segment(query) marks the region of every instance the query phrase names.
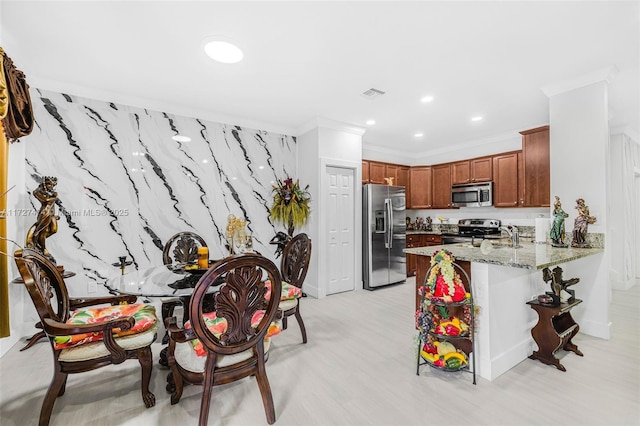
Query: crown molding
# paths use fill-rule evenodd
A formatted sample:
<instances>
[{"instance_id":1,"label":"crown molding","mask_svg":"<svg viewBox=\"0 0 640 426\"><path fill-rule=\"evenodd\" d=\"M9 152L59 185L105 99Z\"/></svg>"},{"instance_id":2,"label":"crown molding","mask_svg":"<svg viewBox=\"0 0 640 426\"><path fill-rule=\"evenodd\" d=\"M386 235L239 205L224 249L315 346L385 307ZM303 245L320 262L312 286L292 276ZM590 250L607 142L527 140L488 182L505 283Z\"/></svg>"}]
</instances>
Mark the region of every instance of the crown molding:
<instances>
[{"instance_id":1,"label":"crown molding","mask_svg":"<svg viewBox=\"0 0 640 426\"><path fill-rule=\"evenodd\" d=\"M550 97L569 91L603 81L609 84L611 83L618 72L618 68L614 65L580 75L572 78L543 86L541 89L546 96Z\"/></svg>"},{"instance_id":2,"label":"crown molding","mask_svg":"<svg viewBox=\"0 0 640 426\"><path fill-rule=\"evenodd\" d=\"M348 133L354 134L358 136L362 136L366 132L366 128L359 127L338 121L320 117L316 117L298 128L294 135L299 136L314 129L321 128L327 128Z\"/></svg>"},{"instance_id":3,"label":"crown molding","mask_svg":"<svg viewBox=\"0 0 640 426\"><path fill-rule=\"evenodd\" d=\"M155 100L137 97L120 93L104 91L77 85L35 77L30 78L29 82L32 89L40 89L106 102L111 102L121 105L161 112L225 124L290 136L295 136L295 129L254 120L176 104L169 104Z\"/></svg>"}]
</instances>

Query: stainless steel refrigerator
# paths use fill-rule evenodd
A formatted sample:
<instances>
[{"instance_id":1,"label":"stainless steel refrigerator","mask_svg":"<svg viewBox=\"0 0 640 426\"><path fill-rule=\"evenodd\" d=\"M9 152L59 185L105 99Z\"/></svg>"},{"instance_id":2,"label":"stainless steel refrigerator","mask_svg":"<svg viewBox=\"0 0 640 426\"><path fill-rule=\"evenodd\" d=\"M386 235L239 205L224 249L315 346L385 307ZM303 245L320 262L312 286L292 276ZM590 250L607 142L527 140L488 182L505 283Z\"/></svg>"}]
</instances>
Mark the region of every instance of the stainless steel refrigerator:
<instances>
[{"instance_id":1,"label":"stainless steel refrigerator","mask_svg":"<svg viewBox=\"0 0 640 426\"><path fill-rule=\"evenodd\" d=\"M403 250L406 246L405 187L374 184L365 184L363 188L363 276L364 288L371 290L382 286L406 281L406 260Z\"/></svg>"}]
</instances>

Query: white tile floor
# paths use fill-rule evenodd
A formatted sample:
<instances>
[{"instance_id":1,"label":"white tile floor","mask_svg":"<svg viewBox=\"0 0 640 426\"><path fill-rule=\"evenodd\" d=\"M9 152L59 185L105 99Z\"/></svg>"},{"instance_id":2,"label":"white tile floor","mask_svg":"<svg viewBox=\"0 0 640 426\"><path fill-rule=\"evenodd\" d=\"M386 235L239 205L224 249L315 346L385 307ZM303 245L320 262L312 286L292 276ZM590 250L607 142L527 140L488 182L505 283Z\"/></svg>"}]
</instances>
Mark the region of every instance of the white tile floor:
<instances>
[{"instance_id":1,"label":"white tile floor","mask_svg":"<svg viewBox=\"0 0 640 426\"><path fill-rule=\"evenodd\" d=\"M640 284L625 292L614 291L612 310L613 338L607 341L580 334L573 340L586 355L582 358L572 353L560 353L567 373L528 359L492 382L479 378L476 386L472 385L470 373L444 374L423 366L420 377L415 374L413 311L413 279L404 284L372 291L359 291L334 295L321 300L306 298L301 302L309 339L308 345L302 345L297 322L291 320L289 329L276 338L267 369L273 391L278 425L640 425L640 329ZM136 361L70 377L65 395L57 400L50 425L197 425L200 400L200 387L187 387L180 404L172 406L164 389L167 369L154 368L152 385L157 401L156 407L145 409L140 397L139 382L140 371ZM0 425L7 426L36 425L42 400L51 377L51 359L49 344L43 341L26 352L18 352L21 342L0 359ZM257 386L252 378L240 382L214 388L209 424L222 425L267 425ZM156 359L162 346L157 342L153 347Z\"/></svg>"}]
</instances>

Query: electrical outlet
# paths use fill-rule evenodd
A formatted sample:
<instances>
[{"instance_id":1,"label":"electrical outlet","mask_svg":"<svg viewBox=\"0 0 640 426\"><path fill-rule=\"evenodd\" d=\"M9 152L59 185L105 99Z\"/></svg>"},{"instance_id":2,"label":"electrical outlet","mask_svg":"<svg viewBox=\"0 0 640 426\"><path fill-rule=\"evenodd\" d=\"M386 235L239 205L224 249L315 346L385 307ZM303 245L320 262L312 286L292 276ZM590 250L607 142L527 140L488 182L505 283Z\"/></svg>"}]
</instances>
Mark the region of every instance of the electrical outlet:
<instances>
[{"instance_id":1,"label":"electrical outlet","mask_svg":"<svg viewBox=\"0 0 640 426\"><path fill-rule=\"evenodd\" d=\"M90 293L96 293L97 291L97 282L93 280L90 280L87 285L87 292Z\"/></svg>"}]
</instances>

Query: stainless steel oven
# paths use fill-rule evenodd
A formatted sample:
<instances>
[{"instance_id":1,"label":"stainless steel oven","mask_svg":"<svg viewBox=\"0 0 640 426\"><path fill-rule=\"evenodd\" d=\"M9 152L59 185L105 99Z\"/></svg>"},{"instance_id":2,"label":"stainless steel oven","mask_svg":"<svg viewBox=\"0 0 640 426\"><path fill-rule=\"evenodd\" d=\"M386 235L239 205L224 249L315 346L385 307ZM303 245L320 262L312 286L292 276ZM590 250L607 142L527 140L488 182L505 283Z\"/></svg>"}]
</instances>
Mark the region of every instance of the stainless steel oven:
<instances>
[{"instance_id":1,"label":"stainless steel oven","mask_svg":"<svg viewBox=\"0 0 640 426\"><path fill-rule=\"evenodd\" d=\"M449 244L472 243L475 241L481 240L488 236L496 236L500 234L500 229L501 221L497 219L460 219L458 222L458 233L443 233L441 236L442 240L442 244Z\"/></svg>"},{"instance_id":2,"label":"stainless steel oven","mask_svg":"<svg viewBox=\"0 0 640 426\"><path fill-rule=\"evenodd\" d=\"M460 185L453 185L451 192L451 199L453 207L476 207L493 206L492 188L492 182L485 182L487 183Z\"/></svg>"}]
</instances>

